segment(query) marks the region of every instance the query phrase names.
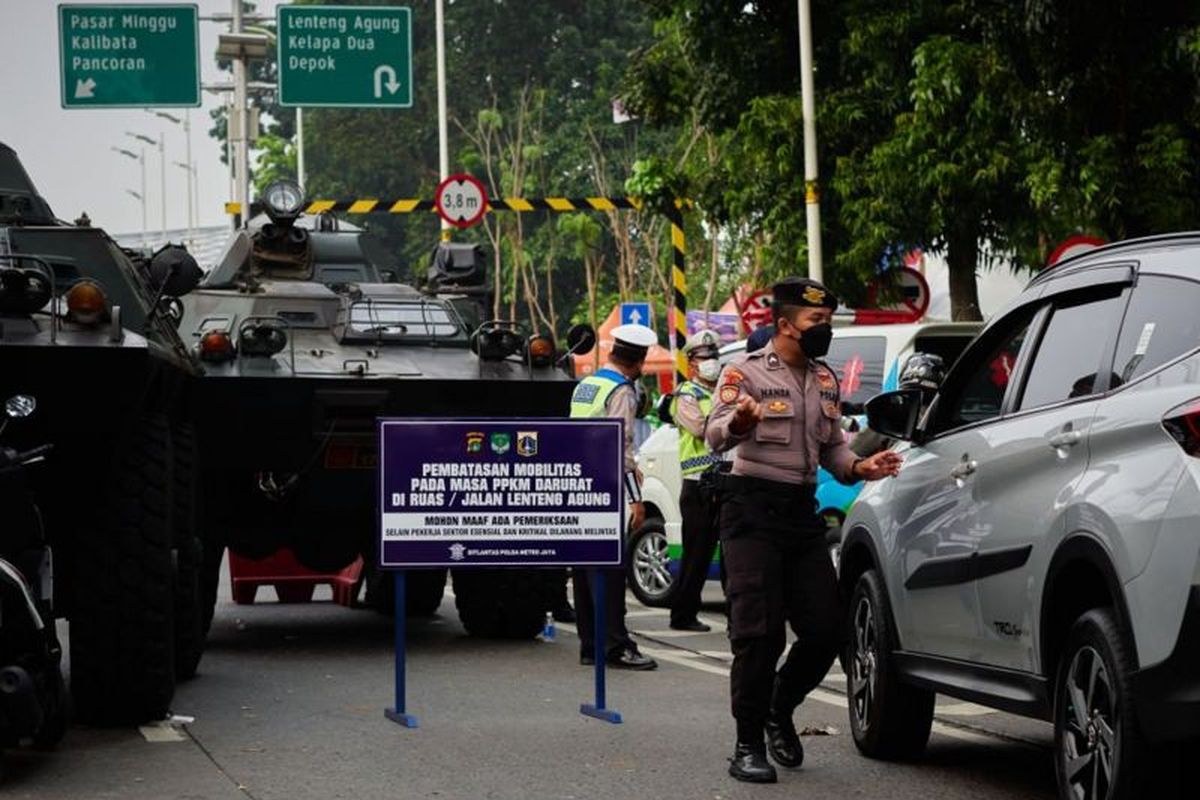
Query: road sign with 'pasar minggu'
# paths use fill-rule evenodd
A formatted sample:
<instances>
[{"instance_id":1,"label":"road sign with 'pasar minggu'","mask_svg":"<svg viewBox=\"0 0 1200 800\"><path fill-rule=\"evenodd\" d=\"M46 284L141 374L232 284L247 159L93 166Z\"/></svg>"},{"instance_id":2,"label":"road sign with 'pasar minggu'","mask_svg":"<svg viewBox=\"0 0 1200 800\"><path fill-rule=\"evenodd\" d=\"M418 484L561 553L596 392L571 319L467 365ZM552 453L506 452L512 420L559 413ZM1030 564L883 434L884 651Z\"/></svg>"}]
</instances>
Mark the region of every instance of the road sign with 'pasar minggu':
<instances>
[{"instance_id":1,"label":"road sign with 'pasar minggu'","mask_svg":"<svg viewBox=\"0 0 1200 800\"><path fill-rule=\"evenodd\" d=\"M198 48L198 12L195 4L157 5L65 5L58 6L61 104L65 108L96 108L200 106Z\"/></svg>"},{"instance_id":2,"label":"road sign with 'pasar minggu'","mask_svg":"<svg viewBox=\"0 0 1200 800\"><path fill-rule=\"evenodd\" d=\"M407 108L413 105L411 11L406 7L380 6L319 6L282 4L277 7L279 102L281 106L322 107L384 107Z\"/></svg>"}]
</instances>

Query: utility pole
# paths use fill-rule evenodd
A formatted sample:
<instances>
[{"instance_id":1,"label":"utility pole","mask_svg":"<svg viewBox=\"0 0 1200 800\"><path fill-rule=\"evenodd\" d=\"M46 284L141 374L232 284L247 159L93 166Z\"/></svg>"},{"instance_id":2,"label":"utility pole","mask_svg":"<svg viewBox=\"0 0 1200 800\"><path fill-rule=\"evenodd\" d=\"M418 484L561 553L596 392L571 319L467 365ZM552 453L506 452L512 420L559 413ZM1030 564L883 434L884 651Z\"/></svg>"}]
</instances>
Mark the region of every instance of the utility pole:
<instances>
[{"instance_id":1,"label":"utility pole","mask_svg":"<svg viewBox=\"0 0 1200 800\"><path fill-rule=\"evenodd\" d=\"M193 173L191 151L191 141L190 110L186 110L183 119L170 113L146 109L147 113L181 126L185 134L186 162L173 162L174 165L184 168L187 172L187 178L186 182L188 239L192 240L194 227L193 218ZM165 199L165 181L163 189Z\"/></svg>"},{"instance_id":2,"label":"utility pole","mask_svg":"<svg viewBox=\"0 0 1200 800\"><path fill-rule=\"evenodd\" d=\"M235 217L235 227L241 227L244 221L249 219L248 166L247 139L247 63L245 58L240 57L233 60L234 94L234 113L230 119L236 123L231 133L234 137L234 158L235 202L239 203L240 214ZM243 22L243 0L232 0L232 32L235 36L242 34Z\"/></svg>"},{"instance_id":3,"label":"utility pole","mask_svg":"<svg viewBox=\"0 0 1200 800\"><path fill-rule=\"evenodd\" d=\"M297 180L302 190L307 189L304 150L303 108L299 106L296 110L296 138L297 160Z\"/></svg>"},{"instance_id":4,"label":"utility pole","mask_svg":"<svg viewBox=\"0 0 1200 800\"><path fill-rule=\"evenodd\" d=\"M808 257L808 277L823 282L823 273L820 222L820 191L819 187L815 119L815 109L812 62L812 46L810 4L809 0L798 0L804 152L805 187Z\"/></svg>"},{"instance_id":5,"label":"utility pole","mask_svg":"<svg viewBox=\"0 0 1200 800\"><path fill-rule=\"evenodd\" d=\"M448 140L446 90L445 33L443 0L435 0L437 83L438 122L439 140L439 165L440 181L444 181L449 175ZM441 239L447 242L450 238L451 226L444 218L441 222Z\"/></svg>"}]
</instances>

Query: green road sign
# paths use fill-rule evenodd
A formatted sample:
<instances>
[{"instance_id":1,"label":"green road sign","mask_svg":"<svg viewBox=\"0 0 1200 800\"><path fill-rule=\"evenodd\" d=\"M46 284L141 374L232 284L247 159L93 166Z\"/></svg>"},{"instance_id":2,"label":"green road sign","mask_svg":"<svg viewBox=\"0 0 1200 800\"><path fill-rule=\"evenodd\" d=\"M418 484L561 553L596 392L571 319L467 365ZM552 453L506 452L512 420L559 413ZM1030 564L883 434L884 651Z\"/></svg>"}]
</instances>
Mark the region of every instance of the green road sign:
<instances>
[{"instance_id":1,"label":"green road sign","mask_svg":"<svg viewBox=\"0 0 1200 800\"><path fill-rule=\"evenodd\" d=\"M58 5L61 103L64 108L98 108L200 106L200 90L198 48L198 12L195 4L165 5Z\"/></svg>"},{"instance_id":2,"label":"green road sign","mask_svg":"<svg viewBox=\"0 0 1200 800\"><path fill-rule=\"evenodd\" d=\"M277 7L279 102L280 106L411 107L413 101L412 72L411 11L406 7L376 6L303 6L282 4Z\"/></svg>"}]
</instances>

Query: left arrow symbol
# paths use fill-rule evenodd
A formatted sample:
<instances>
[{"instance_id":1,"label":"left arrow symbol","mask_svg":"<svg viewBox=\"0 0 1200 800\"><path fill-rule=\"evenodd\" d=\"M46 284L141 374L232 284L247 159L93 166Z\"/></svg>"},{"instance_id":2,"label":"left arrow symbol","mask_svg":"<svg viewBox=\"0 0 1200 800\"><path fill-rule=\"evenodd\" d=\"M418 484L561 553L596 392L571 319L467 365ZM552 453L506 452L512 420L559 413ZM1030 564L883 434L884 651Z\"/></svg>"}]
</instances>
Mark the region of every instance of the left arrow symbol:
<instances>
[{"instance_id":1,"label":"left arrow symbol","mask_svg":"<svg viewBox=\"0 0 1200 800\"><path fill-rule=\"evenodd\" d=\"M90 76L86 81L78 78L74 96L76 99L87 98L93 98L96 85L95 81Z\"/></svg>"}]
</instances>

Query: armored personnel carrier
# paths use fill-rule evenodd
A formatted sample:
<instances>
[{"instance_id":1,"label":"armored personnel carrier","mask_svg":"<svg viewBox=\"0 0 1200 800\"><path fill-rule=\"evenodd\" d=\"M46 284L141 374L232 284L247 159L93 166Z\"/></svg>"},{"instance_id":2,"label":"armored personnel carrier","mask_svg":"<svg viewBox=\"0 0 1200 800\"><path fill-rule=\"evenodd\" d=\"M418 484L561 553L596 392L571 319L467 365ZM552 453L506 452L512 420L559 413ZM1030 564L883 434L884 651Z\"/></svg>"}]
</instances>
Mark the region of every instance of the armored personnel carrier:
<instances>
[{"instance_id":1,"label":"armored personnel carrier","mask_svg":"<svg viewBox=\"0 0 1200 800\"><path fill-rule=\"evenodd\" d=\"M264 191L265 212L232 237L221 259L186 299L181 331L205 366L200 393L206 545L206 605L210 618L222 548L256 559L288 546L303 565L323 571L345 568L361 555L367 568L367 602L385 612L392 610L391 576L376 573L376 418L383 416L560 416L566 411L573 385L568 354L559 351L549 336L526 333L511 323L484 320L488 291L482 247L442 243L435 251L427 282L418 287L398 282L385 249L367 232L346 229L332 215L303 216L304 198L297 185L282 181ZM457 609L467 631L483 636L532 637L542 628L547 573L531 570L464 570L453 575ZM407 602L411 613L431 613L442 601L446 572L437 570L409 573ZM590 347L595 333L583 325L569 339L573 353Z\"/></svg>"},{"instance_id":2,"label":"armored personnel carrier","mask_svg":"<svg viewBox=\"0 0 1200 800\"><path fill-rule=\"evenodd\" d=\"M39 413L6 436L6 446L18 451L51 444L54 456L31 474L32 489L43 519L49 552L37 585L52 588L53 613L69 620L71 690L77 717L92 723L132 723L164 716L177 680L195 673L202 647L198 595L200 546L195 525L195 460L191 394L199 368L177 333L179 300L202 276L194 261L181 248L166 248L149 260L123 251L104 231L81 219L74 226L56 219L11 148L0 143L0 394L37 397ZM17 534L0 526L0 539Z\"/></svg>"}]
</instances>

